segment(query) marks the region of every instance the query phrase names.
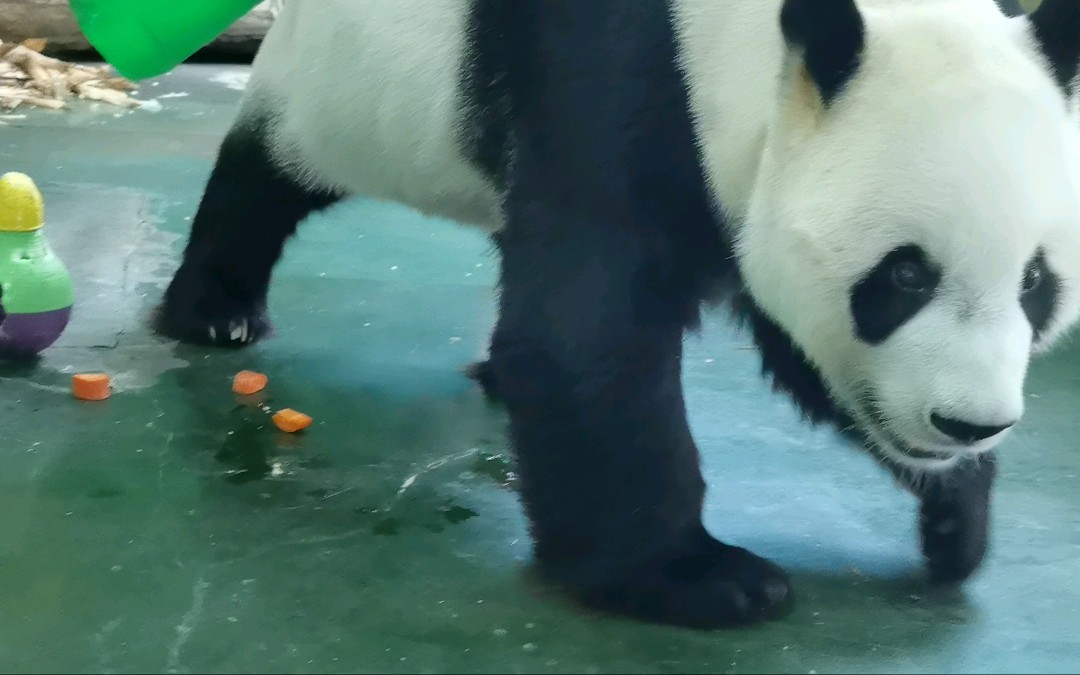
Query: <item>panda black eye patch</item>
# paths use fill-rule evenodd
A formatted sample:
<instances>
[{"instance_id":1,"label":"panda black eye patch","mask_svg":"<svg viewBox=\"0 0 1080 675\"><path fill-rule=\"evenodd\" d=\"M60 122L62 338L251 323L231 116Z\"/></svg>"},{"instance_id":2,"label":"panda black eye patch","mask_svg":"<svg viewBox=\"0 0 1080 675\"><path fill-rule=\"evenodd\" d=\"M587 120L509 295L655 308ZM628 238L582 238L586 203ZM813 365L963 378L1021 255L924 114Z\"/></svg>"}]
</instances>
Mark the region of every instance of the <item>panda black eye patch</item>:
<instances>
[{"instance_id":1,"label":"panda black eye patch","mask_svg":"<svg viewBox=\"0 0 1080 675\"><path fill-rule=\"evenodd\" d=\"M865 275L852 288L850 294L850 309L858 338L870 344L881 344L930 302L941 280L941 271L928 257L921 248L915 245L904 245L889 252Z\"/></svg>"},{"instance_id":2,"label":"panda black eye patch","mask_svg":"<svg viewBox=\"0 0 1080 675\"><path fill-rule=\"evenodd\" d=\"M1020 289L1020 302L1037 339L1046 328L1055 311L1060 293L1060 280L1047 263L1045 252L1040 249L1033 257L1026 268Z\"/></svg>"}]
</instances>

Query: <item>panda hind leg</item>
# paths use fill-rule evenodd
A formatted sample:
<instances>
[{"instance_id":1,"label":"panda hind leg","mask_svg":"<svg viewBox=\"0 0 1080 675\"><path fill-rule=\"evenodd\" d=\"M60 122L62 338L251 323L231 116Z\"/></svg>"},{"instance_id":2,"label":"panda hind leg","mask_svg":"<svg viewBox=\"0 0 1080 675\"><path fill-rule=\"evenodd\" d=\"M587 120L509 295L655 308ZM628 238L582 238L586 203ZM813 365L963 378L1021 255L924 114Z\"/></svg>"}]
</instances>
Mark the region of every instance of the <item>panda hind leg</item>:
<instances>
[{"instance_id":1,"label":"panda hind leg","mask_svg":"<svg viewBox=\"0 0 1080 675\"><path fill-rule=\"evenodd\" d=\"M188 343L242 348L272 331L266 308L267 293L273 270L288 239L295 233L298 223L311 213L330 206L341 197L335 193L312 190L283 173L272 160L267 148L267 126L256 116L241 118L226 135L195 215L182 261L153 318L155 332Z\"/></svg>"}]
</instances>

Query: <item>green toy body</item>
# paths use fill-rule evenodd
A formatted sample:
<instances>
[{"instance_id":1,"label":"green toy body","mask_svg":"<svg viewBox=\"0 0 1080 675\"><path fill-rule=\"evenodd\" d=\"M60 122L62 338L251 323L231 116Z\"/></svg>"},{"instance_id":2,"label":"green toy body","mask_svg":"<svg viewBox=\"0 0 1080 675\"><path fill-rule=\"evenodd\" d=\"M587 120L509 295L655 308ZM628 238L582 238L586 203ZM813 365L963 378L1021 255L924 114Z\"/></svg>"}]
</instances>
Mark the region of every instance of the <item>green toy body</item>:
<instances>
[{"instance_id":1,"label":"green toy body","mask_svg":"<svg viewBox=\"0 0 1080 675\"><path fill-rule=\"evenodd\" d=\"M72 307L74 300L73 287L67 268L50 247L41 229L30 232L0 232L0 287L2 291L2 303L7 314L23 314L43 312Z\"/></svg>"},{"instance_id":2,"label":"green toy body","mask_svg":"<svg viewBox=\"0 0 1080 675\"><path fill-rule=\"evenodd\" d=\"M85 36L103 58L127 78L137 80L161 75L181 63L201 48L210 43L257 4L259 0L182 0L174 3L161 0L70 0L70 5Z\"/></svg>"},{"instance_id":3,"label":"green toy body","mask_svg":"<svg viewBox=\"0 0 1080 675\"><path fill-rule=\"evenodd\" d=\"M29 232L0 232L0 305L3 315L0 325L0 356L19 357L34 355L53 344L67 326L74 301L74 290L68 271L62 260L55 254L40 229Z\"/></svg>"}]
</instances>

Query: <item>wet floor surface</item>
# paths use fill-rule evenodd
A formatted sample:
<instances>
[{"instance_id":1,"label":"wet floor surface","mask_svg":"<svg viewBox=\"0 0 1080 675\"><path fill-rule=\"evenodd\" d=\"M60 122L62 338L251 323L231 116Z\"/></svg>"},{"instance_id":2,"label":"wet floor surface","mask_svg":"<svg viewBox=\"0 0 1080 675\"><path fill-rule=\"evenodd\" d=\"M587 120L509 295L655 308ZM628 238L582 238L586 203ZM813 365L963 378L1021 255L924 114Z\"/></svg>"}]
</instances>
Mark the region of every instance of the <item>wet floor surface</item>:
<instances>
[{"instance_id":1,"label":"wet floor surface","mask_svg":"<svg viewBox=\"0 0 1080 675\"><path fill-rule=\"evenodd\" d=\"M638 624L587 614L544 592L528 577L529 543L506 457L505 420L459 371L481 352L493 314L495 257L483 235L390 206L355 200L310 219L287 251L270 298L276 337L241 353L180 346L150 335L143 324L174 267L217 145L235 110L244 69L189 65L142 88L141 97L160 97L161 111L88 108L66 113L34 112L0 126L0 171L21 170L37 180L46 200L47 236L76 279L77 309L67 333L36 365L0 365L0 670L38 672L849 672L1075 672L1080 666L1080 470L1076 428L1080 403L1080 345L1067 346L1033 366L1027 419L1002 448L1002 476L994 503L993 552L984 570L960 592L931 592L921 582L913 502L869 459L824 430L811 430L758 378L756 356L718 311L689 343L685 375L688 403L709 483L707 523L716 534L773 558L793 572L800 604L786 620L749 630L707 634ZM270 375L266 406L296 408L316 418L304 434L284 435L230 391L231 375L247 367ZM109 371L117 393L104 403L76 402L68 394L73 371Z\"/></svg>"}]
</instances>

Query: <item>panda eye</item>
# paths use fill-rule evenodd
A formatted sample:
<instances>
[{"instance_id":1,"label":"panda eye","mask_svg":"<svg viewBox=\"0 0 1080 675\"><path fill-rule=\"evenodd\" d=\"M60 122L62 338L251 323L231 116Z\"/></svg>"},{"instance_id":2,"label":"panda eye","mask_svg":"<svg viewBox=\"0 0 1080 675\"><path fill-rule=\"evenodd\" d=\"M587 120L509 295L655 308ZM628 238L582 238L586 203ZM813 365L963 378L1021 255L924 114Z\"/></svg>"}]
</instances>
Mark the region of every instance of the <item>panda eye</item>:
<instances>
[{"instance_id":1,"label":"panda eye","mask_svg":"<svg viewBox=\"0 0 1080 675\"><path fill-rule=\"evenodd\" d=\"M933 274L926 264L920 260L908 258L900 260L893 264L891 271L891 279L896 288L907 293L921 293L929 289L933 284Z\"/></svg>"},{"instance_id":2,"label":"panda eye","mask_svg":"<svg viewBox=\"0 0 1080 675\"><path fill-rule=\"evenodd\" d=\"M1037 288L1040 284L1042 280L1042 271L1036 264L1032 263L1026 269L1022 284L1022 294L1028 294Z\"/></svg>"}]
</instances>

